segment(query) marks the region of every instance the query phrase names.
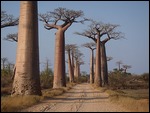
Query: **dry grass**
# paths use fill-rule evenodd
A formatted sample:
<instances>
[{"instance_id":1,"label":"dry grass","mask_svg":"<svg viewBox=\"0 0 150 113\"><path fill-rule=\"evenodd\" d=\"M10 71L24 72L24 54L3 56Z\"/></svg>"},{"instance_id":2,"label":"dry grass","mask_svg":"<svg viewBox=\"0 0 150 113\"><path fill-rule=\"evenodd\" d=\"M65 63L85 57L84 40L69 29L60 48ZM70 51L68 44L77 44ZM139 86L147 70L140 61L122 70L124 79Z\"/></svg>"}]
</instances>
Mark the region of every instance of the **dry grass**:
<instances>
[{"instance_id":1,"label":"dry grass","mask_svg":"<svg viewBox=\"0 0 150 113\"><path fill-rule=\"evenodd\" d=\"M52 89L47 89L42 91L42 93L44 98L50 98L54 96L57 96L62 94L73 87L73 86L77 84L74 83L69 83L68 82L67 87L58 88Z\"/></svg>"},{"instance_id":2,"label":"dry grass","mask_svg":"<svg viewBox=\"0 0 150 113\"><path fill-rule=\"evenodd\" d=\"M18 96L10 97L12 96L2 97L1 100L1 111L4 112L10 112L19 111L19 110L24 108L27 107L28 107L36 103L37 103L43 99L43 97L39 96L32 95L28 96L30 95L26 96Z\"/></svg>"},{"instance_id":3,"label":"dry grass","mask_svg":"<svg viewBox=\"0 0 150 113\"><path fill-rule=\"evenodd\" d=\"M31 95L25 96L17 96L11 97L10 95L1 97L1 111L4 112L15 112L20 111L20 110L28 107L40 102L41 101L47 98L51 98L51 97L63 94L65 92L75 85L74 83L71 83L67 84L67 87L55 89L50 89L42 90L42 94L44 95L40 96Z\"/></svg>"},{"instance_id":4,"label":"dry grass","mask_svg":"<svg viewBox=\"0 0 150 113\"><path fill-rule=\"evenodd\" d=\"M51 97L63 94L65 91L63 88L56 88L58 89L54 89L46 90L42 91L44 99L45 98L51 98Z\"/></svg>"},{"instance_id":5,"label":"dry grass","mask_svg":"<svg viewBox=\"0 0 150 113\"><path fill-rule=\"evenodd\" d=\"M131 89L121 90L111 90L104 87L98 87L93 84L92 87L101 91L102 92L106 92L110 95L109 96L110 101L116 104L121 105L125 108L131 111L132 112L149 112L149 89L139 89L135 90Z\"/></svg>"},{"instance_id":6,"label":"dry grass","mask_svg":"<svg viewBox=\"0 0 150 113\"><path fill-rule=\"evenodd\" d=\"M107 93L109 93L111 102L113 102L117 104L121 105L126 108L130 110L132 112L148 112L149 110L149 89L140 89L142 90L138 89L140 90L121 90L117 91L107 90Z\"/></svg>"}]
</instances>

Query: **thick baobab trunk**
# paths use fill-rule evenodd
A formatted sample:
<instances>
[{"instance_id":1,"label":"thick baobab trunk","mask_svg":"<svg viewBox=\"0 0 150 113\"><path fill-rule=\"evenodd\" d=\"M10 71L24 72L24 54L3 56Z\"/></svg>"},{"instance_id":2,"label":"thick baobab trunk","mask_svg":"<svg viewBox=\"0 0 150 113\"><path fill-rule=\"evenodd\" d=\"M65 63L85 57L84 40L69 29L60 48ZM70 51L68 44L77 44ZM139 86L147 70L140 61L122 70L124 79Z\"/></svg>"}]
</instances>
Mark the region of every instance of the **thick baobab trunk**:
<instances>
[{"instance_id":1,"label":"thick baobab trunk","mask_svg":"<svg viewBox=\"0 0 150 113\"><path fill-rule=\"evenodd\" d=\"M78 65L77 60L75 63L74 74L75 77L78 78Z\"/></svg>"},{"instance_id":2,"label":"thick baobab trunk","mask_svg":"<svg viewBox=\"0 0 150 113\"><path fill-rule=\"evenodd\" d=\"M106 52L105 48L105 44L101 43L101 69L102 83L103 87L104 85L108 85L108 74L107 61Z\"/></svg>"},{"instance_id":3,"label":"thick baobab trunk","mask_svg":"<svg viewBox=\"0 0 150 113\"><path fill-rule=\"evenodd\" d=\"M72 66L73 78L74 76L74 66L75 68L74 63L74 54L72 50Z\"/></svg>"},{"instance_id":4,"label":"thick baobab trunk","mask_svg":"<svg viewBox=\"0 0 150 113\"><path fill-rule=\"evenodd\" d=\"M90 83L93 84L94 82L94 50L91 50L91 54L90 63Z\"/></svg>"},{"instance_id":5,"label":"thick baobab trunk","mask_svg":"<svg viewBox=\"0 0 150 113\"><path fill-rule=\"evenodd\" d=\"M69 76L69 80L70 82L74 82L74 79L72 66L71 62L70 51L68 51L68 64Z\"/></svg>"},{"instance_id":6,"label":"thick baobab trunk","mask_svg":"<svg viewBox=\"0 0 150 113\"><path fill-rule=\"evenodd\" d=\"M17 55L16 62L16 69L13 84L12 95L41 95L40 79L39 74L39 55L38 36L38 19L37 14L38 16L37 9L37 1L21 1L20 8L19 28L18 39Z\"/></svg>"},{"instance_id":7,"label":"thick baobab trunk","mask_svg":"<svg viewBox=\"0 0 150 113\"><path fill-rule=\"evenodd\" d=\"M101 56L100 49L100 37L98 37L97 40L96 55L96 68L95 66L96 70L95 69L96 73L95 71L95 77L94 82L96 86L100 86L101 87L102 86L101 73L101 63L100 54Z\"/></svg>"},{"instance_id":8,"label":"thick baobab trunk","mask_svg":"<svg viewBox=\"0 0 150 113\"><path fill-rule=\"evenodd\" d=\"M80 73L80 66L77 60L75 63L75 68L74 70L75 76L74 76L78 82L79 79Z\"/></svg>"},{"instance_id":9,"label":"thick baobab trunk","mask_svg":"<svg viewBox=\"0 0 150 113\"><path fill-rule=\"evenodd\" d=\"M65 71L65 42L64 31L60 29L59 28L57 32L56 32L55 47L55 56L54 71L54 77L53 88L67 87L66 86Z\"/></svg>"}]
</instances>

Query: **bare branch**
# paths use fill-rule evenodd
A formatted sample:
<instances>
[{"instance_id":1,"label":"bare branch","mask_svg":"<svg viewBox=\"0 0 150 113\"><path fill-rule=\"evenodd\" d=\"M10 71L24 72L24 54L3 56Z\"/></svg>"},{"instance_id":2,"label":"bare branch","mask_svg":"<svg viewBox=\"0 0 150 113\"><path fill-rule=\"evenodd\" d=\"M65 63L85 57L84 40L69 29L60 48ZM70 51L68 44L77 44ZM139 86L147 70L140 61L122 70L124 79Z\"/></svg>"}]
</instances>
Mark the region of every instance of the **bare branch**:
<instances>
[{"instance_id":1,"label":"bare branch","mask_svg":"<svg viewBox=\"0 0 150 113\"><path fill-rule=\"evenodd\" d=\"M6 11L1 11L1 28L12 26L15 26L19 24L19 18L14 18L13 15L10 15L6 14Z\"/></svg>"},{"instance_id":2,"label":"bare branch","mask_svg":"<svg viewBox=\"0 0 150 113\"><path fill-rule=\"evenodd\" d=\"M49 30L55 28L57 28L58 30L58 27L55 26L58 26L63 27L63 30L65 30L70 26L71 26L72 23L84 23L84 21L88 21L88 19L84 18L85 19L78 21L80 20L76 20L78 19L76 18L83 17L84 13L83 15L83 11L79 10L80 11L76 11L64 8L58 7L60 8L58 8L51 12L47 12L46 14L39 14L40 19L39 20L44 22L46 23L46 27L45 28ZM64 22L62 25L58 25L56 24L60 21ZM56 25L54 26L56 27L53 26L51 25Z\"/></svg>"},{"instance_id":3,"label":"bare branch","mask_svg":"<svg viewBox=\"0 0 150 113\"><path fill-rule=\"evenodd\" d=\"M76 48L77 48L76 44L66 44L65 46L65 50L68 51L70 51Z\"/></svg>"},{"instance_id":4,"label":"bare branch","mask_svg":"<svg viewBox=\"0 0 150 113\"><path fill-rule=\"evenodd\" d=\"M116 28L120 26L118 25L110 24L106 24L105 28L105 32L106 32L109 39L112 39L117 40L123 38L124 38L123 33L118 31L116 31Z\"/></svg>"},{"instance_id":5,"label":"bare branch","mask_svg":"<svg viewBox=\"0 0 150 113\"><path fill-rule=\"evenodd\" d=\"M88 48L92 50L96 49L96 44L92 42L90 43L86 43L81 46Z\"/></svg>"},{"instance_id":6,"label":"bare branch","mask_svg":"<svg viewBox=\"0 0 150 113\"><path fill-rule=\"evenodd\" d=\"M95 42L97 42L96 36L96 32L95 34L92 30L85 30L85 31L81 33L77 32L73 33L81 36L84 36L90 38Z\"/></svg>"},{"instance_id":7,"label":"bare branch","mask_svg":"<svg viewBox=\"0 0 150 113\"><path fill-rule=\"evenodd\" d=\"M18 42L18 33L13 33L15 34L9 34L4 38L2 39L5 40L13 42L16 41L14 42Z\"/></svg>"},{"instance_id":8,"label":"bare branch","mask_svg":"<svg viewBox=\"0 0 150 113\"><path fill-rule=\"evenodd\" d=\"M120 25L107 24L101 23L103 22L98 22L91 20L91 23L88 30L85 30L85 31L81 33L77 32L75 32L75 34L83 36L90 38L96 42L97 42L97 37L103 37L101 36L106 35L109 37L106 39L102 41L106 43L108 40L113 39L117 40L118 39L122 38L121 32L116 32L115 29Z\"/></svg>"}]
</instances>

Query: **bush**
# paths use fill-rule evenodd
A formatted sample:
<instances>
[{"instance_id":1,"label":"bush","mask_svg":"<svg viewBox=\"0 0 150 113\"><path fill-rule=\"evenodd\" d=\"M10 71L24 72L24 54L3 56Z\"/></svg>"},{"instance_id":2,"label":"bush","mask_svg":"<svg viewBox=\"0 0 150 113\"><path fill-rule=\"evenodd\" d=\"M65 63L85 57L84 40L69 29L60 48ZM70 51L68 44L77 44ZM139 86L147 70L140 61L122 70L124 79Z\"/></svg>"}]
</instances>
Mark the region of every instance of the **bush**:
<instances>
[{"instance_id":1,"label":"bush","mask_svg":"<svg viewBox=\"0 0 150 113\"><path fill-rule=\"evenodd\" d=\"M135 76L134 74L134 76L129 74L124 73L117 71L119 72L114 71L116 72L111 72L109 75L109 85L108 87L112 89L134 89L145 88L149 88L149 74L144 74L139 76Z\"/></svg>"},{"instance_id":2,"label":"bush","mask_svg":"<svg viewBox=\"0 0 150 113\"><path fill-rule=\"evenodd\" d=\"M114 89L124 89L126 85L127 77L128 76L124 76L126 75L120 73L120 72L116 73L111 73L111 75L109 75L109 87L113 88Z\"/></svg>"},{"instance_id":3,"label":"bush","mask_svg":"<svg viewBox=\"0 0 150 113\"><path fill-rule=\"evenodd\" d=\"M45 69L45 70L41 72L40 78L41 86L42 89L52 88L53 84L53 73L52 69L48 68L49 69Z\"/></svg>"},{"instance_id":4,"label":"bush","mask_svg":"<svg viewBox=\"0 0 150 113\"><path fill-rule=\"evenodd\" d=\"M141 80L142 78L145 82L149 82L149 73L145 73L141 75Z\"/></svg>"},{"instance_id":5,"label":"bush","mask_svg":"<svg viewBox=\"0 0 150 113\"><path fill-rule=\"evenodd\" d=\"M79 78L76 78L75 76L75 83L81 83L88 82L88 76L79 76Z\"/></svg>"},{"instance_id":6,"label":"bush","mask_svg":"<svg viewBox=\"0 0 150 113\"><path fill-rule=\"evenodd\" d=\"M46 74L44 74L40 76L41 88L43 89L52 88L53 84L53 76L50 76Z\"/></svg>"}]
</instances>

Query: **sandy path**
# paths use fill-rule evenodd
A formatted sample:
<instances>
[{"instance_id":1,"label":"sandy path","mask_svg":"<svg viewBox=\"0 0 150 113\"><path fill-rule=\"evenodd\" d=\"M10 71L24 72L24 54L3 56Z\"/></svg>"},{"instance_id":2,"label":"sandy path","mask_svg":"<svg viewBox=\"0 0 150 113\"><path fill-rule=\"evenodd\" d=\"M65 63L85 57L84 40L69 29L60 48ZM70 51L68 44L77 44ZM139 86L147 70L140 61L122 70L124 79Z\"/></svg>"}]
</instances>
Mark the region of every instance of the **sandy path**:
<instances>
[{"instance_id":1,"label":"sandy path","mask_svg":"<svg viewBox=\"0 0 150 113\"><path fill-rule=\"evenodd\" d=\"M57 96L52 99L46 100L41 103L28 108L21 111L32 112L110 112L127 112L129 111L124 108L123 108L119 105L114 104L109 101L109 96L107 93L98 91L99 90L93 89L90 85L90 84L85 83L83 84L79 84L73 87L72 89L60 96Z\"/></svg>"}]
</instances>

